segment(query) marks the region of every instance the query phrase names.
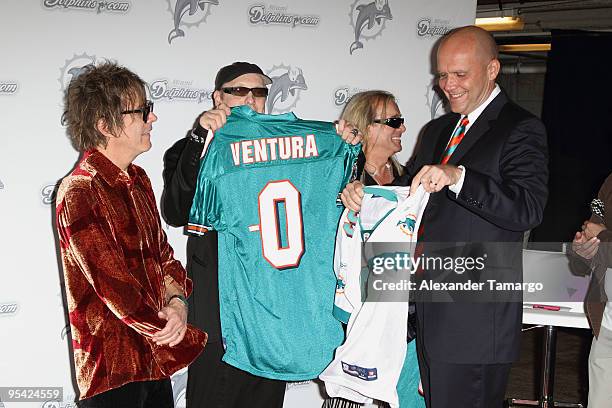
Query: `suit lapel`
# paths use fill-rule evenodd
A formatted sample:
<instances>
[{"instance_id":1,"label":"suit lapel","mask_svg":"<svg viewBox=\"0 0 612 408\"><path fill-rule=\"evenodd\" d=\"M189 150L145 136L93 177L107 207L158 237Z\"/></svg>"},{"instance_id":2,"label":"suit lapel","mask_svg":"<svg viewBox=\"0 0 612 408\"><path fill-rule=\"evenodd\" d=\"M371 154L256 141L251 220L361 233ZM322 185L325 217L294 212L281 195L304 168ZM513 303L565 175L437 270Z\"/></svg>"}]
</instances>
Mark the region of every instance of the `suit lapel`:
<instances>
[{"instance_id":1,"label":"suit lapel","mask_svg":"<svg viewBox=\"0 0 612 408\"><path fill-rule=\"evenodd\" d=\"M448 164L457 165L462 158L478 141L491 128L492 122L496 120L502 108L507 102L507 98L503 92L500 92L483 111L475 122L470 128L449 159Z\"/></svg>"}]
</instances>

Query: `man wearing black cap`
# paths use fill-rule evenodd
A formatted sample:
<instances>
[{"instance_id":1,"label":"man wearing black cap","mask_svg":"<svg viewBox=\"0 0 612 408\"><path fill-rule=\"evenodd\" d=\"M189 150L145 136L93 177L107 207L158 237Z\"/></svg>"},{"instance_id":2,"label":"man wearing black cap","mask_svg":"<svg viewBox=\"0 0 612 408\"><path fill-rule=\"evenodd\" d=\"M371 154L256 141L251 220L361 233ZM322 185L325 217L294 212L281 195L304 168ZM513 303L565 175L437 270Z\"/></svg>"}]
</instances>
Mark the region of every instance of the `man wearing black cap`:
<instances>
[{"instance_id":1,"label":"man wearing black cap","mask_svg":"<svg viewBox=\"0 0 612 408\"><path fill-rule=\"evenodd\" d=\"M209 336L207 348L189 368L186 400L188 408L205 407L282 407L285 393L285 382L258 377L229 365L221 361L224 352L220 327L217 266L218 262L216 231L211 231L201 237L189 236L187 244L187 274L193 281L193 291L190 300L188 321L207 332ZM231 107L247 105L260 114L264 112L268 90L265 86L273 83L257 65L244 62L236 62L220 69L215 80L215 90L213 94L213 109L203 113L188 136L178 141L164 154L164 191L162 197L162 213L166 221L172 226L183 226L187 224L190 210L195 192L202 153L208 132L214 132L225 124Z\"/></svg>"}]
</instances>

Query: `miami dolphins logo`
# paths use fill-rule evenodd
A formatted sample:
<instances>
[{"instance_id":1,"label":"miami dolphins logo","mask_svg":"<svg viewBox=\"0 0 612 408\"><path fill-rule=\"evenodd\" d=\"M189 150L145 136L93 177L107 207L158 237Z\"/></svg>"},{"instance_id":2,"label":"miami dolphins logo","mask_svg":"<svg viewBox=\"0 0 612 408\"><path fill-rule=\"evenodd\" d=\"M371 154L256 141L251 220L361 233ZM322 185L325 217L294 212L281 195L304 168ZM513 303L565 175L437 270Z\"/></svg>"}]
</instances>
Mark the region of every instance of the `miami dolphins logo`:
<instances>
[{"instance_id":1,"label":"miami dolphins logo","mask_svg":"<svg viewBox=\"0 0 612 408\"><path fill-rule=\"evenodd\" d=\"M362 38L368 40L375 38L381 34L385 27L385 20L392 20L392 14L387 0L377 0L367 3L363 0L357 0L351 6L351 11L349 15L352 26L354 30L354 40L349 49L351 56L356 49L363 48Z\"/></svg>"},{"instance_id":2,"label":"miami dolphins logo","mask_svg":"<svg viewBox=\"0 0 612 408\"><path fill-rule=\"evenodd\" d=\"M190 27L192 26L196 26L205 21L210 14L210 9L211 5L219 5L219 0L176 0L173 8L170 0L168 0L169 10L173 15L174 28L170 32L168 36L168 43L170 44L176 38L185 36L185 32L179 27L182 26Z\"/></svg>"},{"instance_id":3,"label":"miami dolphins logo","mask_svg":"<svg viewBox=\"0 0 612 408\"><path fill-rule=\"evenodd\" d=\"M307 90L308 88L301 68L281 65L274 67L266 73L271 78L273 82L270 88L266 106L268 114L277 113L283 113L292 110L296 105L300 97L301 90Z\"/></svg>"},{"instance_id":4,"label":"miami dolphins logo","mask_svg":"<svg viewBox=\"0 0 612 408\"><path fill-rule=\"evenodd\" d=\"M416 223L416 215L412 214L408 214L406 218L403 220L397 221L399 222L395 225L400 227L401 232L410 237L413 235Z\"/></svg>"},{"instance_id":5,"label":"miami dolphins logo","mask_svg":"<svg viewBox=\"0 0 612 408\"><path fill-rule=\"evenodd\" d=\"M76 79L78 76L84 72L86 66L89 65L95 64L98 60L96 56L91 56L85 53L78 55L75 54L72 58L65 61L64 66L60 70L61 74L60 75L59 81L61 85L61 90L65 91L72 80Z\"/></svg>"}]
</instances>

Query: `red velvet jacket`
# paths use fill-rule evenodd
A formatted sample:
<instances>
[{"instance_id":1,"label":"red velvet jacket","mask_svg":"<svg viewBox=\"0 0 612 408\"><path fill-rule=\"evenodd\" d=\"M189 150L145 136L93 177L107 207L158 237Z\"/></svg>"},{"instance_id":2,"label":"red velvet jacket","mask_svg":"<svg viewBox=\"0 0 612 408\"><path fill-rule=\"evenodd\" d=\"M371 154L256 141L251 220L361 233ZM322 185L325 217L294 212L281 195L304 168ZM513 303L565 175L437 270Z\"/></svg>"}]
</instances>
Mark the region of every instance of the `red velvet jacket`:
<instances>
[{"instance_id":1,"label":"red velvet jacket","mask_svg":"<svg viewBox=\"0 0 612 408\"><path fill-rule=\"evenodd\" d=\"M183 341L175 347L157 346L150 337L165 326L165 321L156 315L165 304L167 283L174 281L179 284L186 296L191 292L191 281L187 279L184 268L173 256L173 251L162 228L150 181L142 168L132 164L127 168L128 176L98 151L87 152L71 174L63 180L57 195L57 223L72 334L76 375L81 399L118 387L130 382L167 378L175 372L191 363L203 349L208 335L190 325Z\"/></svg>"}]
</instances>

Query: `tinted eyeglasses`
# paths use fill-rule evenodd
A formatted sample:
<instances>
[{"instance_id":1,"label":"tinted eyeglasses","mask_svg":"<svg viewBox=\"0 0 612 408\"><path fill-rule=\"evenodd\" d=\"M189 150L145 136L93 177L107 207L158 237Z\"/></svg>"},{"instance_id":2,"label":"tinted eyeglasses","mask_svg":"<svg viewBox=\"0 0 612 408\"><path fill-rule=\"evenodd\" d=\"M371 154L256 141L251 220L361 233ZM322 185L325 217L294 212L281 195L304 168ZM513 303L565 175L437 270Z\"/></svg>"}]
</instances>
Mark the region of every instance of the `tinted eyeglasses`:
<instances>
[{"instance_id":1,"label":"tinted eyeglasses","mask_svg":"<svg viewBox=\"0 0 612 408\"><path fill-rule=\"evenodd\" d=\"M398 129L404 122L404 118L402 117L390 117L392 118L380 119L374 119L372 122L386 125L395 129Z\"/></svg>"},{"instance_id":2,"label":"tinted eyeglasses","mask_svg":"<svg viewBox=\"0 0 612 408\"><path fill-rule=\"evenodd\" d=\"M142 117L144 122L147 123L149 115L149 114L153 112L154 102L147 100L142 108L130 110L123 111L120 113L125 114L142 113Z\"/></svg>"},{"instance_id":3,"label":"tinted eyeglasses","mask_svg":"<svg viewBox=\"0 0 612 408\"><path fill-rule=\"evenodd\" d=\"M268 93L268 88L264 87L258 87L254 88L244 87L238 86L240 87L230 87L222 88L223 92L235 96L244 97L250 92L252 92L253 97L267 97Z\"/></svg>"}]
</instances>

